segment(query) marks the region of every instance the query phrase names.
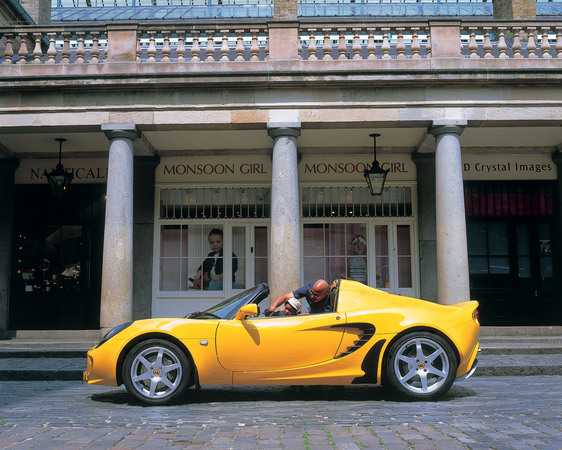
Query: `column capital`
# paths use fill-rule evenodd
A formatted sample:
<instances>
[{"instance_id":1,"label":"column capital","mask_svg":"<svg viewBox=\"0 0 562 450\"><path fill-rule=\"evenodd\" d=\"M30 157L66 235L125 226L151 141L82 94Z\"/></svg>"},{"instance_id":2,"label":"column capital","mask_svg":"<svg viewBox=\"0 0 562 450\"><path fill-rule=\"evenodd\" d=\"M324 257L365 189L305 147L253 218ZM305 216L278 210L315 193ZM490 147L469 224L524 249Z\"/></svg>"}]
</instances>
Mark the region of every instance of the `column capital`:
<instances>
[{"instance_id":1,"label":"column capital","mask_svg":"<svg viewBox=\"0 0 562 450\"><path fill-rule=\"evenodd\" d=\"M135 124L102 124L101 129L109 140L118 139L120 138L133 140L139 137L139 133L137 129Z\"/></svg>"},{"instance_id":2,"label":"column capital","mask_svg":"<svg viewBox=\"0 0 562 450\"><path fill-rule=\"evenodd\" d=\"M296 138L300 136L301 132L300 127L300 123L270 124L268 122L268 135L273 138L282 137L292 137Z\"/></svg>"},{"instance_id":3,"label":"column capital","mask_svg":"<svg viewBox=\"0 0 562 450\"><path fill-rule=\"evenodd\" d=\"M436 137L443 134L455 134L460 136L464 130L467 124L467 120L456 120L450 121L445 120L441 121L434 121L432 126L429 127L429 133Z\"/></svg>"}]
</instances>

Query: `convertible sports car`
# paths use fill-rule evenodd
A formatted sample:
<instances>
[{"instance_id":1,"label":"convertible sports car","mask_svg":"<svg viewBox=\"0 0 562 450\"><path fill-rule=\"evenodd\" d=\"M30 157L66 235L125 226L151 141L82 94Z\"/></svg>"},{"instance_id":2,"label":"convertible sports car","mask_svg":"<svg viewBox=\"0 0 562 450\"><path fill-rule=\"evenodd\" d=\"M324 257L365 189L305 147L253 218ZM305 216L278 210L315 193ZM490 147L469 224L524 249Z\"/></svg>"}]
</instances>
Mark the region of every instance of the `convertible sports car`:
<instances>
[{"instance_id":1,"label":"convertible sports car","mask_svg":"<svg viewBox=\"0 0 562 450\"><path fill-rule=\"evenodd\" d=\"M318 314L268 317L260 316L259 311L269 306L269 287L263 283L202 312L193 313L184 318L157 318L125 323L110 331L88 354L88 366L82 378L89 383L112 386L125 385L130 394L148 404L159 405L169 402L181 395L192 385L320 385L381 384L407 397L422 400L433 400L444 394L456 379L465 379L474 372L477 362L479 328L477 302L471 301L448 306L387 293L354 281L336 280L331 286L325 312Z\"/></svg>"}]
</instances>

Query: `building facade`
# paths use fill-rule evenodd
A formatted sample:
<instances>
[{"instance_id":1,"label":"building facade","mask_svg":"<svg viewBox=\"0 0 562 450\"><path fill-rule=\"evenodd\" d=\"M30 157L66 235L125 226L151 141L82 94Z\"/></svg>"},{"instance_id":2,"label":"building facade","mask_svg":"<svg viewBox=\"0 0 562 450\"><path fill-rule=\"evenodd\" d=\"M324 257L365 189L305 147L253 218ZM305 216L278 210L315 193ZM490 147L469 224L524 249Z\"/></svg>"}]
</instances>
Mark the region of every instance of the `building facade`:
<instances>
[{"instance_id":1,"label":"building facade","mask_svg":"<svg viewBox=\"0 0 562 450\"><path fill-rule=\"evenodd\" d=\"M269 282L272 299L318 278L350 278L387 291L447 304L478 299L483 325L561 325L562 238L561 124L562 22L559 15L520 14L515 1L511 8L493 7L510 16L425 16L380 17L355 14L356 10L317 17L305 11L309 5L282 0L257 9L252 18L236 19L237 6L212 11L217 20L204 17L211 7L200 7L191 19L138 17L140 4L121 20L93 20L87 7L76 19L53 20L51 24L0 26L0 141L1 193L0 330L5 337L24 329L106 329L132 318L179 316L207 307L260 282ZM376 159L390 171L381 197L370 196L362 173L373 163L373 133L379 133ZM52 196L46 176L60 160L74 176L70 187L61 197ZM214 261L212 242L219 236L223 248ZM55 2L51 18L70 13ZM67 139L60 148L55 138Z\"/></svg>"}]
</instances>

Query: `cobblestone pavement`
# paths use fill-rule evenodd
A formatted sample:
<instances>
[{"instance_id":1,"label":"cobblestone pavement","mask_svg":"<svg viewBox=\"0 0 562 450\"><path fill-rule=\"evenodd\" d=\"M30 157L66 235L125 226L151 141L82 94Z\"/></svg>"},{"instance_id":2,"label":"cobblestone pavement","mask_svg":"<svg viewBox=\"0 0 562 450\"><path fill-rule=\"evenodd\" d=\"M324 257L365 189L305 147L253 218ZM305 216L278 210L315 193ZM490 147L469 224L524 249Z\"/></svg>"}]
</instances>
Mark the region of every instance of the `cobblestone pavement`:
<instances>
[{"instance_id":1,"label":"cobblestone pavement","mask_svg":"<svg viewBox=\"0 0 562 450\"><path fill-rule=\"evenodd\" d=\"M189 395L176 404L166 407L147 407L133 401L124 389L87 385L72 381L0 382L0 448L59 448L72 449L85 448L146 449L163 448L240 449L261 448L312 449L336 448L341 449L461 449L465 448L484 449L522 448L562 449L562 376L511 377L479 377L456 383L442 400L435 402L399 402L383 388L364 386L332 387L214 387L188 391Z\"/></svg>"}]
</instances>

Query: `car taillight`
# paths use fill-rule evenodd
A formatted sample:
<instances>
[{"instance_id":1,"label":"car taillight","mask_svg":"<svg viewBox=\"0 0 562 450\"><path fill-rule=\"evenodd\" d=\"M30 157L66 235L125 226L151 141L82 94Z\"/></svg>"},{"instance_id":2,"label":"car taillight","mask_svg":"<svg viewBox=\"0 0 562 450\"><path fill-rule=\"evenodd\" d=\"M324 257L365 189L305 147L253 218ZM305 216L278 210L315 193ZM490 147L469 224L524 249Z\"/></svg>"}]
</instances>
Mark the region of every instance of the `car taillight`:
<instances>
[{"instance_id":1,"label":"car taillight","mask_svg":"<svg viewBox=\"0 0 562 450\"><path fill-rule=\"evenodd\" d=\"M473 320L479 323L479 314L477 309L475 309L472 314Z\"/></svg>"}]
</instances>

